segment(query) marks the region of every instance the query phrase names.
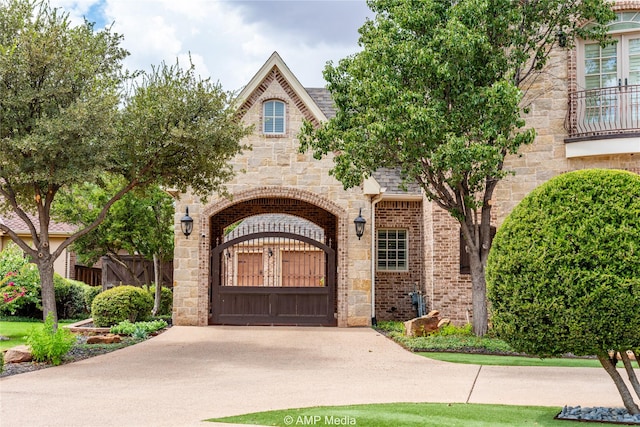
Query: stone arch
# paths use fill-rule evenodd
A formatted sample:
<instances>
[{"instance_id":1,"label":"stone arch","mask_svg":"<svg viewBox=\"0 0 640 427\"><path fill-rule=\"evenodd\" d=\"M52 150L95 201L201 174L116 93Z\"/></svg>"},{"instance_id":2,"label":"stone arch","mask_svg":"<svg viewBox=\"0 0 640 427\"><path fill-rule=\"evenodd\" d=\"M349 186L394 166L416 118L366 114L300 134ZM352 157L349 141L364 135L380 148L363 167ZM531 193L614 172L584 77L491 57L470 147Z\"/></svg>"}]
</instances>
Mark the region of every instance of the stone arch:
<instances>
[{"instance_id":1,"label":"stone arch","mask_svg":"<svg viewBox=\"0 0 640 427\"><path fill-rule=\"evenodd\" d=\"M200 272L199 277L199 303L207 306L200 306L199 313L209 313L209 287L210 265L209 261L212 245L221 228L236 221L258 213L290 213L292 208L294 214L317 224L326 230L335 242L336 256L336 295L338 318L338 326L347 326L348 300L347 267L348 257L347 250L348 218L346 210L334 202L318 194L307 190L284 187L269 187L263 186L235 193L229 198L220 198L206 205L203 210L200 219L200 228L203 232L199 255ZM227 215L223 221L214 221L217 215ZM244 205L249 208L234 211L234 207L240 207ZM206 324L209 319L200 319L200 324ZM333 218L333 226L328 224L329 218ZM258 207L265 201L263 210Z\"/></svg>"}]
</instances>

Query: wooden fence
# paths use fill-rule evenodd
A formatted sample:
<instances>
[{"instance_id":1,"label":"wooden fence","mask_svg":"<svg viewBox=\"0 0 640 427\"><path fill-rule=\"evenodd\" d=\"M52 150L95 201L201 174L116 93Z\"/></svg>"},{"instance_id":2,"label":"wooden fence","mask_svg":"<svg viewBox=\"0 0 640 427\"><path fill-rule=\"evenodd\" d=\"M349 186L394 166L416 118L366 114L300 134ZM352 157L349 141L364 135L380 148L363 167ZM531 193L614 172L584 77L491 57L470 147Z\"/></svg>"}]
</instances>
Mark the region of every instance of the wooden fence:
<instances>
[{"instance_id":1,"label":"wooden fence","mask_svg":"<svg viewBox=\"0 0 640 427\"><path fill-rule=\"evenodd\" d=\"M84 282L93 286L101 286L104 290L120 285L132 285L137 286L148 285L154 282L154 273L153 262L134 256L120 256L126 266L119 263L108 257L102 257L102 269L86 267L77 265L75 267L76 279ZM162 285L166 287L172 287L173 283L173 261L163 263Z\"/></svg>"}]
</instances>

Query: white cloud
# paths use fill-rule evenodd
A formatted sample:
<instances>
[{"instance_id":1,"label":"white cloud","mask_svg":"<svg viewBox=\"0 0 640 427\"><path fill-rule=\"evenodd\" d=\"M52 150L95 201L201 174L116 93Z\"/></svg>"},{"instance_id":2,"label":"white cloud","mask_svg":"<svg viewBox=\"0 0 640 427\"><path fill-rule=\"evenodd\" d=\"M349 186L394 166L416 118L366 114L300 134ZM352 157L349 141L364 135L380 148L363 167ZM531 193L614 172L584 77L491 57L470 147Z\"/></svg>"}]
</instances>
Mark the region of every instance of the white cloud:
<instances>
[{"instance_id":1,"label":"white cloud","mask_svg":"<svg viewBox=\"0 0 640 427\"><path fill-rule=\"evenodd\" d=\"M114 23L113 30L124 35L123 47L132 53L124 64L131 69L147 69L164 61L172 65L178 57L181 64L187 67L189 54L198 73L221 83L226 90L237 90L247 83L274 51L278 52L304 86L323 86L322 71L328 60L336 61L357 51L357 28L363 24L366 11L363 1L292 1L152 0L52 0L54 5L64 7L78 23L85 15L99 22ZM101 16L96 16L96 11L100 11Z\"/></svg>"}]
</instances>

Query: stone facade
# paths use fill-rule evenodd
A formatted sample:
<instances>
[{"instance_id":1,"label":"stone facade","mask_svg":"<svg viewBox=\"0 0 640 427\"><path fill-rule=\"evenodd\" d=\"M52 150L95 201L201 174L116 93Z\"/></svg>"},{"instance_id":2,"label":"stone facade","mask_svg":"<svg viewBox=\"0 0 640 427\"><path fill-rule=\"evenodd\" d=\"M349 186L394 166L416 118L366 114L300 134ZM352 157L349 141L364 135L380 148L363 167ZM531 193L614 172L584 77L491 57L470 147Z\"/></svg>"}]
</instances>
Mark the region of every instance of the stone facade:
<instances>
[{"instance_id":1,"label":"stone facade","mask_svg":"<svg viewBox=\"0 0 640 427\"><path fill-rule=\"evenodd\" d=\"M360 188L345 190L328 172L333 166L331 155L317 161L308 153L300 153L297 134L304 120L317 124L331 117L332 111L327 105L327 92L321 89L305 90L275 53L242 92L242 121L255 126L255 132L243 141L253 149L237 157L233 162L237 175L227 186L231 199L212 195L204 205L190 194L182 195L176 206L176 237L174 285L174 322L178 325L207 325L209 312L209 256L213 241L224 227L239 219L264 212L291 213L313 221L334 237L337 254L336 316L338 326L367 326L373 317L379 320L407 320L416 314L408 294L417 289L426 296L427 310L436 310L459 326L472 320L471 279L460 270L460 226L447 212L422 197L420 189L414 186L407 191L400 191L398 177L386 172L375 176ZM523 102L528 112L524 117L528 126L536 129L536 141L505 160L505 169L514 173L500 182L494 194L493 223L498 226L518 203L536 187L561 173L586 168L606 168L625 169L640 173L640 153L574 156L567 156L568 132L564 127L569 121L569 93L578 89L576 50L557 49L553 53L545 71L528 89ZM375 240L378 230L400 228L408 231L409 254L408 271L381 271L376 268ZM276 136L262 134L262 104L270 99L284 102L286 110L286 133ZM180 231L179 221L187 206L194 221L194 234L187 240ZM355 236L353 221L360 209L369 223L361 240ZM283 207L259 209L261 199L283 200ZM640 9L640 1L616 2L616 10Z\"/></svg>"},{"instance_id":2,"label":"stone facade","mask_svg":"<svg viewBox=\"0 0 640 427\"><path fill-rule=\"evenodd\" d=\"M208 325L209 296L209 256L212 236L213 228L230 225L230 220L215 216L231 207L262 198L299 201L336 217L337 277L337 326L365 326L371 323L371 233L369 229L360 240L356 237L353 222L361 207L364 215L370 215L370 200L358 188L345 191L340 183L328 174L333 164L332 159L315 160L310 153L300 153L297 134L304 120L319 122L327 117L312 110L311 100L277 54L272 57L240 96L245 100L241 108L243 122L255 126L255 132L242 141L252 149L236 157L233 162L237 175L226 187L231 198L212 195L205 205L190 194L182 195L176 206L176 236L174 290L174 322L178 325ZM262 107L264 100L282 100L286 107L286 131L284 135L274 136L262 134ZM194 231L190 238L185 238L179 230L179 221L187 206L194 221ZM233 220L254 214L253 207L242 213L236 213ZM279 213L289 213L286 208Z\"/></svg>"}]
</instances>

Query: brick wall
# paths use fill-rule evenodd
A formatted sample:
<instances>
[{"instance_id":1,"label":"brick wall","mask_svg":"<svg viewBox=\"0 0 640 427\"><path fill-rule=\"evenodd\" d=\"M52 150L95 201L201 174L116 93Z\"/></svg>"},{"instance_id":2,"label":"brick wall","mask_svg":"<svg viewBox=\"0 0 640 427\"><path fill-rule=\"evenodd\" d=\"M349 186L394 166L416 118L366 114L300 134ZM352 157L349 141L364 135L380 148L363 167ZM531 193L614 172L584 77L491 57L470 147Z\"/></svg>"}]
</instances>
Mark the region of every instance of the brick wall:
<instances>
[{"instance_id":1,"label":"brick wall","mask_svg":"<svg viewBox=\"0 0 640 427\"><path fill-rule=\"evenodd\" d=\"M376 237L378 229L406 229L408 242L408 271L386 271L376 270L375 277L375 307L377 320L399 320L404 321L416 317L416 311L412 305L409 293L413 292L416 288L424 293L423 270L423 258L424 250L422 236L424 223L423 218L422 202L384 201L376 204Z\"/></svg>"}]
</instances>

